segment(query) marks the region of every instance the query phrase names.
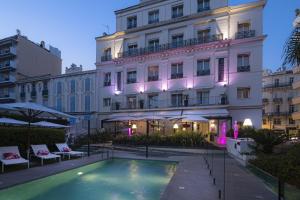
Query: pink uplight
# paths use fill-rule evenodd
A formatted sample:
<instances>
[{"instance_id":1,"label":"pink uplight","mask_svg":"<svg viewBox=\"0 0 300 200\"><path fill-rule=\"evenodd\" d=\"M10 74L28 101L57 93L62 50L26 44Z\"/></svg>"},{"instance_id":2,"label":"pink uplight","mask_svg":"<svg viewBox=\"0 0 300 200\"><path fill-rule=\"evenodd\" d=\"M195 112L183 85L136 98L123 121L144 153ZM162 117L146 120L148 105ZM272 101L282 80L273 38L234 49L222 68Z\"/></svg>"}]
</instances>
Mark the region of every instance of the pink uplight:
<instances>
[{"instance_id":1,"label":"pink uplight","mask_svg":"<svg viewBox=\"0 0 300 200\"><path fill-rule=\"evenodd\" d=\"M132 129L130 128L128 128L128 136L131 137L132 135Z\"/></svg>"},{"instance_id":2,"label":"pink uplight","mask_svg":"<svg viewBox=\"0 0 300 200\"><path fill-rule=\"evenodd\" d=\"M234 139L237 139L238 137L238 126L237 121L235 121L234 126Z\"/></svg>"},{"instance_id":3,"label":"pink uplight","mask_svg":"<svg viewBox=\"0 0 300 200\"><path fill-rule=\"evenodd\" d=\"M222 145L226 145L226 133L227 127L225 122L223 122L222 125L221 132L219 134L218 140L218 144Z\"/></svg>"}]
</instances>

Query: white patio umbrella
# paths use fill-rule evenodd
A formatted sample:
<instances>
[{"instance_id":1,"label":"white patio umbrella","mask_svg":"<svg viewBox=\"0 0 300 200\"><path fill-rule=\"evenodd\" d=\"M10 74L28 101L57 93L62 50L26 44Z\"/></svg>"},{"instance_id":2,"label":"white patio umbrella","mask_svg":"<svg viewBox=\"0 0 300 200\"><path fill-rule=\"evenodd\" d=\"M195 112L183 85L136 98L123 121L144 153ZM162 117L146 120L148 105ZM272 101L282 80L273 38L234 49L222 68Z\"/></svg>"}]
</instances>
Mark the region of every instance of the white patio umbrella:
<instances>
[{"instance_id":1,"label":"white patio umbrella","mask_svg":"<svg viewBox=\"0 0 300 200\"><path fill-rule=\"evenodd\" d=\"M9 118L0 118L0 124L5 124L20 125L26 125L29 123L22 121Z\"/></svg>"},{"instance_id":2,"label":"white patio umbrella","mask_svg":"<svg viewBox=\"0 0 300 200\"><path fill-rule=\"evenodd\" d=\"M185 116L181 116L183 117L182 120L184 122L208 122L208 119L205 118L198 115L187 115Z\"/></svg>"},{"instance_id":3,"label":"white patio umbrella","mask_svg":"<svg viewBox=\"0 0 300 200\"><path fill-rule=\"evenodd\" d=\"M49 122L45 121L42 121L38 122L32 123L32 126L46 127L53 128L68 128L71 126L67 126L59 124Z\"/></svg>"},{"instance_id":4,"label":"white patio umbrella","mask_svg":"<svg viewBox=\"0 0 300 200\"><path fill-rule=\"evenodd\" d=\"M27 120L28 129L27 136L27 157L29 160L30 143L30 139L29 134L31 126L32 123L34 118L39 117L46 117L67 118L77 118L68 114L49 108L42 105L30 102L26 102L24 103L18 103L0 104L0 109L2 110L6 110L10 112L20 114L24 116Z\"/></svg>"}]
</instances>

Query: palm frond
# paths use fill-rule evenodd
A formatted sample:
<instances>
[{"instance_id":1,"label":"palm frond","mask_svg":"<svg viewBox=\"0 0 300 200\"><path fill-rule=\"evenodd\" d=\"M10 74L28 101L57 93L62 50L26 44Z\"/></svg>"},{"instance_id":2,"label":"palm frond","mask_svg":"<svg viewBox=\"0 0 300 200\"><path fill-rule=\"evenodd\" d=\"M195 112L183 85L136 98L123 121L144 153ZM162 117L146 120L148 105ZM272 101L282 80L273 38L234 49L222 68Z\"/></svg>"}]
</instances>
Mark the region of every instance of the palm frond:
<instances>
[{"instance_id":1,"label":"palm frond","mask_svg":"<svg viewBox=\"0 0 300 200\"><path fill-rule=\"evenodd\" d=\"M284 46L283 55L282 57L284 61L283 60L283 65L291 65L292 67L298 65L300 65L300 27L296 28L295 28L290 36L286 42Z\"/></svg>"}]
</instances>

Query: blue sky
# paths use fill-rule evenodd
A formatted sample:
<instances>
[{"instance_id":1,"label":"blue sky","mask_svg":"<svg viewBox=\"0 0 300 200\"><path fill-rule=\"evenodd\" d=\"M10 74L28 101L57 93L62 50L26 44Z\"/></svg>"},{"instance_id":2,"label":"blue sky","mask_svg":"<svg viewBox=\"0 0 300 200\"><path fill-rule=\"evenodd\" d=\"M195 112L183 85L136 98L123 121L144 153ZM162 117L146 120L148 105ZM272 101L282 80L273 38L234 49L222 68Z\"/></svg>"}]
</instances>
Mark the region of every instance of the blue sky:
<instances>
[{"instance_id":1,"label":"blue sky","mask_svg":"<svg viewBox=\"0 0 300 200\"><path fill-rule=\"evenodd\" d=\"M115 17L113 11L122 8L138 3L140 0L44 0L0 0L1 9L0 16L0 38L15 34L15 29L20 29L22 33L32 40L36 42L43 40L47 43L59 48L62 52L63 63L63 67L69 66L71 63L82 64L86 70L95 68L95 37L100 35L107 30L106 25L109 25L111 33L115 31ZM294 10L300 7L300 0L269 0L264 13L264 33L268 35L264 45L264 68L277 69L282 63L281 58L283 46L292 29L292 24L295 14ZM253 0L229 0L230 5L250 2Z\"/></svg>"}]
</instances>

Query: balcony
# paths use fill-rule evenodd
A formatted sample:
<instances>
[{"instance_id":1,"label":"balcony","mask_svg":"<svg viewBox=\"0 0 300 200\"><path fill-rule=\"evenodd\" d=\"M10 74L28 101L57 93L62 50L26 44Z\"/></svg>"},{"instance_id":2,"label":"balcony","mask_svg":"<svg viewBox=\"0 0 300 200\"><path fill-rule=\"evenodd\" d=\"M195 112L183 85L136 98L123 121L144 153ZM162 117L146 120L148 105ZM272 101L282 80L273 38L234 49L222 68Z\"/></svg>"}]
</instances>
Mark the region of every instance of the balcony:
<instances>
[{"instance_id":1,"label":"balcony","mask_svg":"<svg viewBox=\"0 0 300 200\"><path fill-rule=\"evenodd\" d=\"M112 60L112 56L110 55L106 55L101 57L101 61L104 62L111 61Z\"/></svg>"},{"instance_id":2,"label":"balcony","mask_svg":"<svg viewBox=\"0 0 300 200\"><path fill-rule=\"evenodd\" d=\"M275 83L263 85L263 89L267 89L282 88L291 87L292 85L292 83L290 82L285 82L281 83Z\"/></svg>"},{"instance_id":3,"label":"balcony","mask_svg":"<svg viewBox=\"0 0 300 200\"><path fill-rule=\"evenodd\" d=\"M5 77L0 77L0 83L1 85L5 85L14 84L16 82L16 78L14 76L10 75Z\"/></svg>"},{"instance_id":4,"label":"balcony","mask_svg":"<svg viewBox=\"0 0 300 200\"><path fill-rule=\"evenodd\" d=\"M127 84L130 84L137 83L137 80L133 78L134 79L127 79Z\"/></svg>"},{"instance_id":5,"label":"balcony","mask_svg":"<svg viewBox=\"0 0 300 200\"><path fill-rule=\"evenodd\" d=\"M197 38L190 39L181 41L182 42L172 43L163 44L153 47L148 47L136 49L134 50L126 51L118 53L118 58L122 58L136 56L147 55L145 54L156 53L161 52L173 49L196 45L213 42L223 40L223 34L219 34L217 35L211 35L207 37Z\"/></svg>"},{"instance_id":6,"label":"balcony","mask_svg":"<svg viewBox=\"0 0 300 200\"><path fill-rule=\"evenodd\" d=\"M237 72L250 72L250 66L238 66L237 68Z\"/></svg>"},{"instance_id":7,"label":"balcony","mask_svg":"<svg viewBox=\"0 0 300 200\"><path fill-rule=\"evenodd\" d=\"M0 102L9 101L15 101L16 100L16 96L14 92L9 92L5 93L0 93Z\"/></svg>"},{"instance_id":8,"label":"balcony","mask_svg":"<svg viewBox=\"0 0 300 200\"><path fill-rule=\"evenodd\" d=\"M16 56L16 48L14 47L8 47L10 48L1 49L0 52L0 58L12 56Z\"/></svg>"},{"instance_id":9,"label":"balcony","mask_svg":"<svg viewBox=\"0 0 300 200\"><path fill-rule=\"evenodd\" d=\"M163 100L152 101L148 101L141 99L134 104L130 103L122 102L113 102L111 108L112 111L125 110L134 110L155 109L165 109L190 107L221 106L225 106L229 104L227 97L227 96L223 95L225 96L212 96L208 98L194 99L190 98L186 99L182 99L182 101L177 101L175 102L170 98Z\"/></svg>"},{"instance_id":10,"label":"balcony","mask_svg":"<svg viewBox=\"0 0 300 200\"><path fill-rule=\"evenodd\" d=\"M210 70L209 69L207 70L203 70L197 71L197 76L203 76L210 75Z\"/></svg>"},{"instance_id":11,"label":"balcony","mask_svg":"<svg viewBox=\"0 0 300 200\"><path fill-rule=\"evenodd\" d=\"M1 62L0 65L0 71L3 71L16 69L16 63L13 61L8 61L4 62Z\"/></svg>"},{"instance_id":12,"label":"balcony","mask_svg":"<svg viewBox=\"0 0 300 200\"><path fill-rule=\"evenodd\" d=\"M149 76L148 78L148 82L157 81L159 80L159 76Z\"/></svg>"},{"instance_id":13,"label":"balcony","mask_svg":"<svg viewBox=\"0 0 300 200\"><path fill-rule=\"evenodd\" d=\"M255 30L248 30L250 31L245 31L237 32L236 35L236 39L242 39L254 37L256 36L256 34Z\"/></svg>"},{"instance_id":14,"label":"balcony","mask_svg":"<svg viewBox=\"0 0 300 200\"><path fill-rule=\"evenodd\" d=\"M283 99L281 98L273 98L273 102L277 104L279 104L283 103Z\"/></svg>"},{"instance_id":15,"label":"balcony","mask_svg":"<svg viewBox=\"0 0 300 200\"><path fill-rule=\"evenodd\" d=\"M181 73L179 74L171 74L171 79L179 79L183 78L183 74Z\"/></svg>"}]
</instances>

